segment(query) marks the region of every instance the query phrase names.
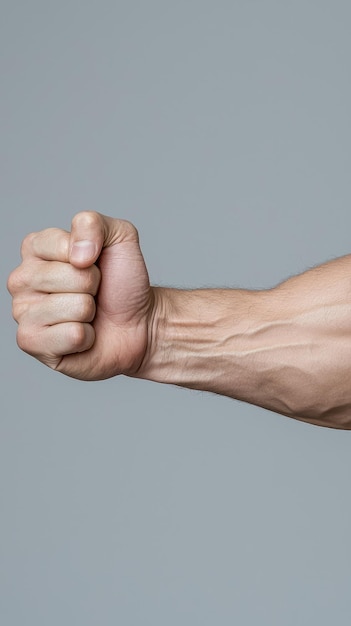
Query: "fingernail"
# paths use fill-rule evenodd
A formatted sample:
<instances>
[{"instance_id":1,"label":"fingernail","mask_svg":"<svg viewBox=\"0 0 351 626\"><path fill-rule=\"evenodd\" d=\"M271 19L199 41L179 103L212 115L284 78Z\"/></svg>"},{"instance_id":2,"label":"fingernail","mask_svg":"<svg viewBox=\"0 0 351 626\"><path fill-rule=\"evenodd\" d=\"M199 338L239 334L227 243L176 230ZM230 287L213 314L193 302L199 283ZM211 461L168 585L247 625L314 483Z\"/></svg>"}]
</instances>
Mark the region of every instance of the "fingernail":
<instances>
[{"instance_id":1,"label":"fingernail","mask_svg":"<svg viewBox=\"0 0 351 626\"><path fill-rule=\"evenodd\" d=\"M96 245L94 242L87 240L82 240L74 243L72 247L71 253L71 257L73 261L86 261L91 259L95 256L96 252Z\"/></svg>"}]
</instances>

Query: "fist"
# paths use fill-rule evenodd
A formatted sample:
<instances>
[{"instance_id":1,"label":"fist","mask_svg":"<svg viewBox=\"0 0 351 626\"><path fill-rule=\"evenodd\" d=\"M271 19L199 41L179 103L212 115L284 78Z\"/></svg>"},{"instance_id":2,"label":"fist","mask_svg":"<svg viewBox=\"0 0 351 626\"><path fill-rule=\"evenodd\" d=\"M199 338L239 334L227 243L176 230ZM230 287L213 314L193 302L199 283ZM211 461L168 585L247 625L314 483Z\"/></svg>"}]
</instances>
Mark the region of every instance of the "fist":
<instances>
[{"instance_id":1,"label":"fist","mask_svg":"<svg viewBox=\"0 0 351 626\"><path fill-rule=\"evenodd\" d=\"M133 375L139 368L146 353L148 342L148 328L153 306L153 296L146 267L140 248L137 230L131 223L92 212L80 212L73 218L71 232L58 229L49 229L28 235L23 241L21 250L22 264L9 275L8 288L13 298L13 315L18 324L17 341L20 348L48 366L69 376L83 380L100 380L120 374Z\"/></svg>"}]
</instances>

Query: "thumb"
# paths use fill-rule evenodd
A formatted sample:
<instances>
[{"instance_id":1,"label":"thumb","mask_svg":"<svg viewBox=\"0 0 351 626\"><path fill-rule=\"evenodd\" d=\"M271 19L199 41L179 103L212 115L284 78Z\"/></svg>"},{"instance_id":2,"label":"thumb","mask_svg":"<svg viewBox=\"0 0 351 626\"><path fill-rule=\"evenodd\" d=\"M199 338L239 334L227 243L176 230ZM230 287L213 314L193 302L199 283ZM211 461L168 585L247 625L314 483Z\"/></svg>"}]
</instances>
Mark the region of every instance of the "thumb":
<instances>
[{"instance_id":1,"label":"thumb","mask_svg":"<svg viewBox=\"0 0 351 626\"><path fill-rule=\"evenodd\" d=\"M70 237L69 260L72 265L81 268L85 268L94 264L100 255L103 248L108 247L126 240L133 241L138 241L138 234L136 229L130 222L105 216L99 213L91 211L84 211L75 215L72 221L71 233Z\"/></svg>"}]
</instances>

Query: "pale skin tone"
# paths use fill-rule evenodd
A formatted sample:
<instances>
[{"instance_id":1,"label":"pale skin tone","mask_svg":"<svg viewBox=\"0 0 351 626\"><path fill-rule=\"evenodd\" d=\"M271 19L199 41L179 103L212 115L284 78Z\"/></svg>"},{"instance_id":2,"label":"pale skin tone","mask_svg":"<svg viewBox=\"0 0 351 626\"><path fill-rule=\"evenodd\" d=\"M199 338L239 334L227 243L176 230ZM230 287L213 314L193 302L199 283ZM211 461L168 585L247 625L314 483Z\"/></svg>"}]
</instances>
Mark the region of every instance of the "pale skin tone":
<instances>
[{"instance_id":1,"label":"pale skin tone","mask_svg":"<svg viewBox=\"0 0 351 626\"><path fill-rule=\"evenodd\" d=\"M18 324L17 340L20 348L55 370L80 380L101 380L121 374L217 393L260 406L289 417L326 427L351 429L351 255L335 259L290 279L271 289L261 291L214 289L186 291L151 286L135 227L127 221L107 217L95 212L80 212L73 218L71 231L49 229L28 235L21 246L22 263L9 277L8 288L13 298L13 315Z\"/></svg>"}]
</instances>

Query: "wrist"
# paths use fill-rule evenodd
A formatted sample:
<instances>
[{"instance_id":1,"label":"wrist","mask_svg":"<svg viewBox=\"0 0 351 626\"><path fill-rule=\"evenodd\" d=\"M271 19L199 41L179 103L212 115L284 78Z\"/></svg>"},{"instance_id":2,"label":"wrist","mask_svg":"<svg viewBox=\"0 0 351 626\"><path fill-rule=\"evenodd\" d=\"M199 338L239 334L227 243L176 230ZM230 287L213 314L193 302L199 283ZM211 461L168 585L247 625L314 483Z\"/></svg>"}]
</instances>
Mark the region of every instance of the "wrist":
<instances>
[{"instance_id":1,"label":"wrist","mask_svg":"<svg viewBox=\"0 0 351 626\"><path fill-rule=\"evenodd\" d=\"M292 304L287 308L278 289L255 291L236 289L181 290L153 287L153 305L149 317L148 344L144 359L135 377L157 382L172 384L193 389L212 392L262 407L292 417L302 419L301 402L305 400L306 390L302 391L306 375L303 366L304 354L309 345L296 352L296 345L304 344L303 329L296 325L296 312Z\"/></svg>"},{"instance_id":2,"label":"wrist","mask_svg":"<svg viewBox=\"0 0 351 626\"><path fill-rule=\"evenodd\" d=\"M351 428L351 394L349 389L350 365L350 318L349 255L291 278L271 290L249 291L240 289L183 291L175 289L153 288L153 305L150 309L148 328L148 344L142 364L136 375L140 378L213 392L250 403L287 416L312 423L335 428Z\"/></svg>"},{"instance_id":3,"label":"wrist","mask_svg":"<svg viewBox=\"0 0 351 626\"><path fill-rule=\"evenodd\" d=\"M222 394L251 402L254 389L258 384L253 362L254 356L251 352L254 342L253 338L259 326L263 324L265 292L242 290L211 289L187 290L153 287L153 305L150 311L148 329L148 345L143 361L136 375L139 378Z\"/></svg>"}]
</instances>

